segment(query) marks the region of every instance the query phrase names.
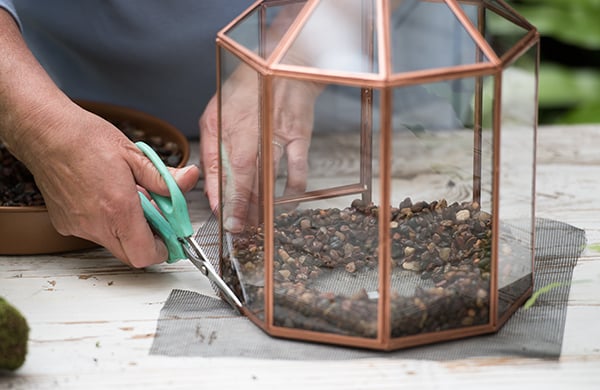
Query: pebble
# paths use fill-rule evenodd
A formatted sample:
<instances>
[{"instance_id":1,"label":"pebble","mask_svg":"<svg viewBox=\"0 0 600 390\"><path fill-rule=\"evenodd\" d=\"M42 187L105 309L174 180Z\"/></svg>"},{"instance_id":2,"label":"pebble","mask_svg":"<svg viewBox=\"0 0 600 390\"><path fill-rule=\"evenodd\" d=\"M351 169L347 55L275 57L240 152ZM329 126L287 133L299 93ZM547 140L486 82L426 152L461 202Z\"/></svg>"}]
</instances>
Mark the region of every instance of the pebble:
<instances>
[{"instance_id":1,"label":"pebble","mask_svg":"<svg viewBox=\"0 0 600 390\"><path fill-rule=\"evenodd\" d=\"M467 221L470 217L470 213L469 210L464 209L459 211L456 214L456 221L459 222L463 222Z\"/></svg>"}]
</instances>

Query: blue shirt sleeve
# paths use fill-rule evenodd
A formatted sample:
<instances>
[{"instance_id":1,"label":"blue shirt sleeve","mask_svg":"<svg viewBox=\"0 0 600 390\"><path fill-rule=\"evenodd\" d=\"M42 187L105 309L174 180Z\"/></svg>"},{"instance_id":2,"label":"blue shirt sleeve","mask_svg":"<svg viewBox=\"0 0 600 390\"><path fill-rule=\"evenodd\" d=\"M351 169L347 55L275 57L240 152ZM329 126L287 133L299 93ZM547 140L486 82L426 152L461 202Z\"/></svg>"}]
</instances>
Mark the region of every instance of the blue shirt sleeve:
<instances>
[{"instance_id":1,"label":"blue shirt sleeve","mask_svg":"<svg viewBox=\"0 0 600 390\"><path fill-rule=\"evenodd\" d=\"M21 22L18 16L12 0L0 0L0 8L1 8L5 9L8 13L12 15L21 30L22 30L22 27Z\"/></svg>"}]
</instances>

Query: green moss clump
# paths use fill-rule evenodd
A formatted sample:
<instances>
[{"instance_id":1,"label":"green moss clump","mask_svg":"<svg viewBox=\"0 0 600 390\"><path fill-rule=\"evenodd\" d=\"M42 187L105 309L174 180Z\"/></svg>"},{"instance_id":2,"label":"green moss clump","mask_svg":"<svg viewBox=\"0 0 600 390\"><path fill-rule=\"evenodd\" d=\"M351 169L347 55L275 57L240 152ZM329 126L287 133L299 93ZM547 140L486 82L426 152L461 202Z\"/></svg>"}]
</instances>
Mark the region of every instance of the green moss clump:
<instances>
[{"instance_id":1,"label":"green moss clump","mask_svg":"<svg viewBox=\"0 0 600 390\"><path fill-rule=\"evenodd\" d=\"M27 347L29 332L29 327L26 320L21 313L4 299L0 297L0 369L16 370L24 363L27 352Z\"/></svg>"}]
</instances>

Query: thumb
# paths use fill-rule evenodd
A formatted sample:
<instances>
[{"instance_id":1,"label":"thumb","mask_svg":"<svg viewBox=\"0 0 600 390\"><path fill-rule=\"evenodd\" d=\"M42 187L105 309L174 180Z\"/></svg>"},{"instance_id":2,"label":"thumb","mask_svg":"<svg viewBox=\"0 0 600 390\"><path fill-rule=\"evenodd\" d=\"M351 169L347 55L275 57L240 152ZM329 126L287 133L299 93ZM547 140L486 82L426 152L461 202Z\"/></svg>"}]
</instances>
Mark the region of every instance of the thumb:
<instances>
[{"instance_id":1,"label":"thumb","mask_svg":"<svg viewBox=\"0 0 600 390\"><path fill-rule=\"evenodd\" d=\"M199 167L195 165L191 165L181 168L168 168L172 176L173 176L179 187L184 193L194 188L198 181L201 175L201 171Z\"/></svg>"},{"instance_id":2,"label":"thumb","mask_svg":"<svg viewBox=\"0 0 600 390\"><path fill-rule=\"evenodd\" d=\"M158 170L151 161L139 150L134 158L130 159L130 167L135 178L137 184L147 190L164 196L168 196L169 192L165 182ZM181 168L167 168L175 180L179 188L184 192L191 190L195 186L199 179L200 175L200 170L195 164Z\"/></svg>"}]
</instances>

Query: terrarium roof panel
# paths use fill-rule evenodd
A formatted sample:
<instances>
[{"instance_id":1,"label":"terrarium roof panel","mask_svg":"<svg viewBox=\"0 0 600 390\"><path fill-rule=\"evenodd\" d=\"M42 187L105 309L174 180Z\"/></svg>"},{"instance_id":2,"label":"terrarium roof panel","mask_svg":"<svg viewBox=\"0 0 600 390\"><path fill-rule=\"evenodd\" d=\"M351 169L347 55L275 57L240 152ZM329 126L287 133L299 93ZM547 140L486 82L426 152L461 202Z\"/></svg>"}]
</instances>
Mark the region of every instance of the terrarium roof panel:
<instances>
[{"instance_id":1,"label":"terrarium roof panel","mask_svg":"<svg viewBox=\"0 0 600 390\"><path fill-rule=\"evenodd\" d=\"M505 1L501 0L482 0L486 8L492 10L501 16L509 22L514 24L528 31L537 29L528 21L524 17L518 13L509 5Z\"/></svg>"},{"instance_id":2,"label":"terrarium roof panel","mask_svg":"<svg viewBox=\"0 0 600 390\"><path fill-rule=\"evenodd\" d=\"M257 1L244 13L219 33L219 37L247 58L254 58L256 64L265 71L291 69L309 75L337 75L342 78L374 80L391 80L415 72L440 72L485 64L492 66L500 64L502 56L528 36L531 26L502 0L363 0L359 1L337 0L278 0L274 1Z\"/></svg>"},{"instance_id":3,"label":"terrarium roof panel","mask_svg":"<svg viewBox=\"0 0 600 390\"><path fill-rule=\"evenodd\" d=\"M298 30L287 36L292 42L283 42L285 52L278 61L286 65L298 65L310 68L341 72L374 74L379 73L377 57L376 11L375 0L353 1L327 0L309 2L306 6L308 9L300 23Z\"/></svg>"},{"instance_id":4,"label":"terrarium roof panel","mask_svg":"<svg viewBox=\"0 0 600 390\"><path fill-rule=\"evenodd\" d=\"M528 36L532 30L528 29L521 25L515 23L505 17L507 14L505 9L499 8L487 8L485 14L485 23L489 34L486 35L486 39L497 55L501 58Z\"/></svg>"},{"instance_id":5,"label":"terrarium roof panel","mask_svg":"<svg viewBox=\"0 0 600 390\"><path fill-rule=\"evenodd\" d=\"M392 69L393 74L431 69L439 69L490 61L485 54L485 49L473 38L472 32L477 36L478 32L473 26L471 33L446 2L419 1L414 0L412 1L403 1L394 9L390 10L390 42Z\"/></svg>"},{"instance_id":6,"label":"terrarium roof panel","mask_svg":"<svg viewBox=\"0 0 600 390\"><path fill-rule=\"evenodd\" d=\"M385 79L395 74L426 70L439 69L442 73L445 68L499 61L479 31L468 17L463 16L460 8L454 0L370 0L360 1L320 0L307 3L308 11L301 15L298 31L285 37L292 42L282 42L284 54L270 62L275 69L278 63L313 69L310 73L321 71L355 74L379 74ZM472 9L471 13L477 16L477 9Z\"/></svg>"},{"instance_id":7,"label":"terrarium roof panel","mask_svg":"<svg viewBox=\"0 0 600 390\"><path fill-rule=\"evenodd\" d=\"M257 1L242 14L220 32L219 35L226 40L232 41L234 45L238 45L250 51L263 60L269 58L282 39L284 34L289 30L292 24L297 18L306 0L290 0L286 1Z\"/></svg>"}]
</instances>

